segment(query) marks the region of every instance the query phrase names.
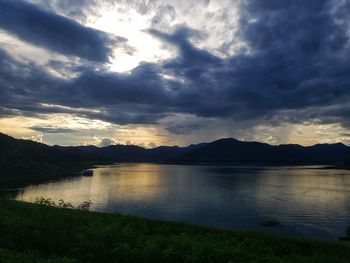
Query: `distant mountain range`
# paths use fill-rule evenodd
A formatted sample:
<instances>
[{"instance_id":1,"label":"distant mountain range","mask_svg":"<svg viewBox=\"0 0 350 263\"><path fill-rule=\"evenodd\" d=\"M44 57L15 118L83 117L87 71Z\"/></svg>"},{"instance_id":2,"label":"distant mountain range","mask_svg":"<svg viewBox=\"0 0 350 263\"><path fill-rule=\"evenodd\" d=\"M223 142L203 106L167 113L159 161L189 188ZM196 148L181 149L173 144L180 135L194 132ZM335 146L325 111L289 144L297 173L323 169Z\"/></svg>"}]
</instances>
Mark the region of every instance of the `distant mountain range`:
<instances>
[{"instance_id":1,"label":"distant mountain range","mask_svg":"<svg viewBox=\"0 0 350 263\"><path fill-rule=\"evenodd\" d=\"M208 143L194 144L186 147L170 146L162 146L151 149L146 149L138 146L128 145L115 145L99 148L95 146L85 146L67 147L70 149L78 149L84 152L96 154L105 160L113 162L148 162L180 164L219 163L245 163L268 164L340 164L350 158L350 148L342 143L328 144L318 144L311 146L304 146L293 144L280 145L276 146L258 142L249 142L241 141L231 138L225 138Z\"/></svg>"},{"instance_id":2,"label":"distant mountain range","mask_svg":"<svg viewBox=\"0 0 350 263\"><path fill-rule=\"evenodd\" d=\"M39 177L45 176L50 178L86 168L95 164L118 162L149 162L175 164L193 164L238 163L282 165L311 164L337 164L350 163L350 148L342 143L328 144L317 144L309 147L293 144L280 145L276 146L258 142L245 142L230 138L221 139L208 143L194 144L186 147L170 146L164 146L148 149L133 145L113 145L105 147L87 146L51 146L27 140L15 139L0 132L0 179L18 175L22 177L35 175Z\"/></svg>"},{"instance_id":3,"label":"distant mountain range","mask_svg":"<svg viewBox=\"0 0 350 263\"><path fill-rule=\"evenodd\" d=\"M191 151L169 158L167 162L176 163L234 163L276 164L340 164L350 158L350 147L347 146L341 143L329 144L318 144L306 147L300 145L292 144L281 145L275 146L264 143L254 142L245 142L230 138L225 138L209 143Z\"/></svg>"},{"instance_id":4,"label":"distant mountain range","mask_svg":"<svg viewBox=\"0 0 350 263\"><path fill-rule=\"evenodd\" d=\"M95 146L71 146L67 147L59 146L53 146L54 148L61 149L79 150L83 152L93 154L98 156L106 161L113 162L151 162L158 163L165 162L174 158L182 155L202 147L208 143L202 143L200 144L193 144L186 147L172 146L160 146L155 148L147 149L139 146L133 145L112 145L100 148Z\"/></svg>"}]
</instances>

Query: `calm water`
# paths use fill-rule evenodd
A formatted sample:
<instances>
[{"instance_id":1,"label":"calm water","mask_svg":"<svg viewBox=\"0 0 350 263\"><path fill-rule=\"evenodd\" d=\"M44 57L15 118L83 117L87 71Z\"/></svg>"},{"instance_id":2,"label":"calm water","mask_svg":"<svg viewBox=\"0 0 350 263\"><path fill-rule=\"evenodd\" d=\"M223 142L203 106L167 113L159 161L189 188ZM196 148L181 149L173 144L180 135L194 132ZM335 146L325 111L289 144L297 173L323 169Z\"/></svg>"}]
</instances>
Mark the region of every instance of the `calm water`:
<instances>
[{"instance_id":1,"label":"calm water","mask_svg":"<svg viewBox=\"0 0 350 263\"><path fill-rule=\"evenodd\" d=\"M92 210L108 212L117 212L152 218L181 221L224 228L243 229L270 231L284 234L309 236L319 238L334 239L343 234L346 226L350 224L350 171L313 169L313 167L268 167L246 166L190 166L146 164L123 164L115 166L96 168L92 177L77 177L44 184L26 187L17 194L16 199L21 200L32 201L41 196L56 200L63 199L76 205L88 200L93 201ZM270 228L263 228L259 223L272 218L276 219L281 222L281 226Z\"/></svg>"}]
</instances>

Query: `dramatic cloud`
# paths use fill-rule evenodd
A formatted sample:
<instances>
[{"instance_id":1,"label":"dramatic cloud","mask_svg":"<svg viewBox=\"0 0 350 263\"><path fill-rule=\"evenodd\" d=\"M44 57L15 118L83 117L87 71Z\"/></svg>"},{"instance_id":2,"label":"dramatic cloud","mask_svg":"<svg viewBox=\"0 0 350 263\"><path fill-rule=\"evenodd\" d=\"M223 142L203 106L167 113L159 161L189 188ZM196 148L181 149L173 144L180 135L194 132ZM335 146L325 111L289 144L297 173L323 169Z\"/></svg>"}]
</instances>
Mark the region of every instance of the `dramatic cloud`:
<instances>
[{"instance_id":1,"label":"dramatic cloud","mask_svg":"<svg viewBox=\"0 0 350 263\"><path fill-rule=\"evenodd\" d=\"M76 130L64 128L54 127L49 127L33 126L34 127L30 127L30 129L44 133L72 133L76 132Z\"/></svg>"},{"instance_id":2,"label":"dramatic cloud","mask_svg":"<svg viewBox=\"0 0 350 263\"><path fill-rule=\"evenodd\" d=\"M0 27L21 39L42 47L67 55L74 55L86 59L101 62L106 62L111 52L111 46L115 45L119 42L124 40L120 38L110 36L106 33L84 26L75 21L62 16L47 12L34 5L18 0L0 0Z\"/></svg>"},{"instance_id":3,"label":"dramatic cloud","mask_svg":"<svg viewBox=\"0 0 350 263\"><path fill-rule=\"evenodd\" d=\"M228 131L233 128L260 132L263 126L264 134L273 132L266 127L270 126L327 125L336 125L350 129L350 77L348 73L350 66L349 17L350 4L345 1L319 0L301 1L251 0L247 1L236 1L234 6L238 9L234 32L227 32L228 38L219 44L217 50L207 48L203 43L210 39L210 32L202 32L199 27L194 29L185 24L172 24L171 20L177 18L181 12L179 6L155 2L154 5L137 6L137 12L149 17L151 27L142 32L162 42L162 47L171 53L170 58L149 62L143 62L127 73L112 72L106 67L96 68L93 64L75 68L75 76L63 79L52 75L47 69L36 64L17 60L7 52L0 51L0 116L38 116L42 114L65 113L90 119L96 119L119 125L157 125L175 136L179 136L205 129L210 133L208 122L213 122ZM65 17L50 13L36 6L18 1L0 1L0 26L23 40L66 55L73 55L100 62L106 61L110 53L111 38L105 33L82 25ZM66 1L60 10L74 16L73 8ZM199 3L200 9L217 10L208 1ZM44 127L31 127L37 131L51 133L60 131ZM221 19L229 24L232 19L232 15L226 13ZM93 9L95 3L89 0L89 9ZM57 2L54 8L50 5L48 10L58 10ZM51 60L49 67L57 65ZM66 67L60 61L59 67ZM205 14L210 17L211 10ZM219 17L212 14L216 21ZM228 9L229 5L220 9ZM281 137L273 134L274 138Z\"/></svg>"},{"instance_id":4,"label":"dramatic cloud","mask_svg":"<svg viewBox=\"0 0 350 263\"><path fill-rule=\"evenodd\" d=\"M104 147L116 144L116 143L113 139L107 138L102 138L98 146L100 147Z\"/></svg>"}]
</instances>

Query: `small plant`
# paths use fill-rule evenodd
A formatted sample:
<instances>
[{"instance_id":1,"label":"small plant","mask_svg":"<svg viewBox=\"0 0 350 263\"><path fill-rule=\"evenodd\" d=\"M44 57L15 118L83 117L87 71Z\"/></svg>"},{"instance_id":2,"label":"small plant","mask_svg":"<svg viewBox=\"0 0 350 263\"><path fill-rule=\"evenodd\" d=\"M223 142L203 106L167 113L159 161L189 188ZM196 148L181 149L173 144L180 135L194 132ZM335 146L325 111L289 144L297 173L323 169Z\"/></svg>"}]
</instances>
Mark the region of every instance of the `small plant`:
<instances>
[{"instance_id":1,"label":"small plant","mask_svg":"<svg viewBox=\"0 0 350 263\"><path fill-rule=\"evenodd\" d=\"M69 208L74 209L74 206L69 202L65 202L64 200L60 199L57 206L60 208Z\"/></svg>"},{"instance_id":2,"label":"small plant","mask_svg":"<svg viewBox=\"0 0 350 263\"><path fill-rule=\"evenodd\" d=\"M39 198L35 198L37 199L33 202L36 204L44 205L46 206L50 206L57 207L57 206L53 200L49 198L41 197Z\"/></svg>"},{"instance_id":3,"label":"small plant","mask_svg":"<svg viewBox=\"0 0 350 263\"><path fill-rule=\"evenodd\" d=\"M268 220L261 223L262 226L267 227L272 227L278 225L280 225L280 222L274 219L270 219L272 220Z\"/></svg>"},{"instance_id":4,"label":"small plant","mask_svg":"<svg viewBox=\"0 0 350 263\"><path fill-rule=\"evenodd\" d=\"M76 209L81 210L87 211L89 210L92 203L90 200L88 201L86 201L77 206Z\"/></svg>"},{"instance_id":5,"label":"small plant","mask_svg":"<svg viewBox=\"0 0 350 263\"><path fill-rule=\"evenodd\" d=\"M89 201L86 201L80 204L76 207L75 207L69 202L67 202L62 199L59 200L57 204L50 198L41 197L39 198L35 198L37 199L33 202L36 204L38 204L53 207L61 208L65 208L81 210L87 211L89 210L92 203L89 199Z\"/></svg>"}]
</instances>

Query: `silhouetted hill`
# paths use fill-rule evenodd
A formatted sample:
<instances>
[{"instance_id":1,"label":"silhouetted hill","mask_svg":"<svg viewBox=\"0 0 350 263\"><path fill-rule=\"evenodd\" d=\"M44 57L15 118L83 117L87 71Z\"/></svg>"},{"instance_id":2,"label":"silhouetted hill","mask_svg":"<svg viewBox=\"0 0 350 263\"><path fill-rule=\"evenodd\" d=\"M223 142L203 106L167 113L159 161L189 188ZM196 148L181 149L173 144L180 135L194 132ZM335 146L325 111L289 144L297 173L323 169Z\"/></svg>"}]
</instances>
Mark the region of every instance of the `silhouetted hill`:
<instances>
[{"instance_id":1,"label":"silhouetted hill","mask_svg":"<svg viewBox=\"0 0 350 263\"><path fill-rule=\"evenodd\" d=\"M350 148L341 143L331 144L319 144L312 146L304 147L299 145L291 144L275 146L264 143L254 142L245 142L230 138L218 140L183 154L168 159L167 162L172 163L253 163L276 164L332 164L343 163L350 155Z\"/></svg>"},{"instance_id":2,"label":"silhouetted hill","mask_svg":"<svg viewBox=\"0 0 350 263\"><path fill-rule=\"evenodd\" d=\"M105 147L87 146L72 146L68 147L58 146L50 146L28 140L15 139L9 136L0 133L0 183L7 182L24 182L28 183L65 176L100 163L123 162L145 162L191 164L202 163L244 163L267 164L341 164L346 163L340 167L350 167L350 147L340 143L332 144L318 144L308 147L292 144L275 146L264 143L254 142L245 142L230 138L221 139L213 142L191 145L186 147L170 146L162 146L151 149L147 149L133 145L113 145Z\"/></svg>"},{"instance_id":3,"label":"silhouetted hill","mask_svg":"<svg viewBox=\"0 0 350 263\"><path fill-rule=\"evenodd\" d=\"M97 153L107 159L116 162L142 162L146 155L147 150L141 147L132 145L112 145L107 147L99 148L96 153Z\"/></svg>"},{"instance_id":4,"label":"silhouetted hill","mask_svg":"<svg viewBox=\"0 0 350 263\"><path fill-rule=\"evenodd\" d=\"M16 139L1 133L0 134L0 182L8 184L14 184L19 185L59 177L69 175L103 161L102 158L92 153L86 153L77 149L69 149L64 147L56 146L52 147L44 144L28 140Z\"/></svg>"},{"instance_id":5,"label":"silhouetted hill","mask_svg":"<svg viewBox=\"0 0 350 263\"><path fill-rule=\"evenodd\" d=\"M317 144L313 146L306 147L295 144L288 144L276 146L258 142L247 142L241 141L231 138L225 138L209 143L194 144L186 147L170 146L162 146L151 149L147 149L133 145L113 145L101 148L93 146L82 146L74 147L86 152L93 153L99 156L103 159L113 162L152 162L175 163L189 164L194 163L249 163L272 164L336 164L341 163L350 157L350 148L341 143L331 144Z\"/></svg>"},{"instance_id":6,"label":"silhouetted hill","mask_svg":"<svg viewBox=\"0 0 350 263\"><path fill-rule=\"evenodd\" d=\"M150 149L146 149L139 146L131 145L113 145L99 148L94 146L82 146L72 147L86 152L93 153L97 155L106 160L113 162L161 162L178 155L183 154L187 152L202 146L206 144L206 143L196 145L194 144L187 147L169 146L161 146L154 148Z\"/></svg>"}]
</instances>

